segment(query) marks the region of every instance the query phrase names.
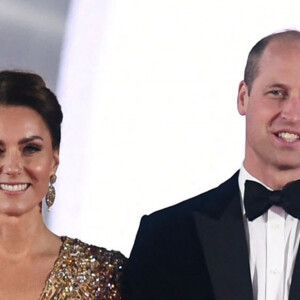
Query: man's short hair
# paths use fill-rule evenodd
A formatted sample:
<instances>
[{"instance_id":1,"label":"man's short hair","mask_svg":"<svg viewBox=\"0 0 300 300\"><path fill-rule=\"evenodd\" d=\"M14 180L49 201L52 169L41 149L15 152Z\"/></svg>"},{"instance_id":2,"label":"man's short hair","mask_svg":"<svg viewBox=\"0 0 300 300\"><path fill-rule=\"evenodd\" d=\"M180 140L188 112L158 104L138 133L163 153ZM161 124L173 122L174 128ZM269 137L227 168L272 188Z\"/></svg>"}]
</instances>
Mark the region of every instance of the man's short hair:
<instances>
[{"instance_id":1,"label":"man's short hair","mask_svg":"<svg viewBox=\"0 0 300 300\"><path fill-rule=\"evenodd\" d=\"M248 94L250 94L255 78L258 76L259 70L259 65L260 59L264 51L271 41L276 40L282 39L287 40L300 40L300 32L296 30L287 30L280 32L276 33L266 36L256 43L249 53L244 73L244 80L248 88Z\"/></svg>"}]
</instances>

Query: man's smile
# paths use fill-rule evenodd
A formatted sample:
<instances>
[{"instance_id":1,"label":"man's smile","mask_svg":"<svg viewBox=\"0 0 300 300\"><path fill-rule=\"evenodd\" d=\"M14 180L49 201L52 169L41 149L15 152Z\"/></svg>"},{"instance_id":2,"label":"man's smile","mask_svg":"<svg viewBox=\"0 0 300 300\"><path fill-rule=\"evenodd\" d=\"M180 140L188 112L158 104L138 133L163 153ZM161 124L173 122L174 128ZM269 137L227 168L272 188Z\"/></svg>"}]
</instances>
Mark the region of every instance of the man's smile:
<instances>
[{"instance_id":1,"label":"man's smile","mask_svg":"<svg viewBox=\"0 0 300 300\"><path fill-rule=\"evenodd\" d=\"M299 135L295 133L287 132L278 132L280 133L276 133L276 136L282 139L287 142L294 142L300 139Z\"/></svg>"}]
</instances>

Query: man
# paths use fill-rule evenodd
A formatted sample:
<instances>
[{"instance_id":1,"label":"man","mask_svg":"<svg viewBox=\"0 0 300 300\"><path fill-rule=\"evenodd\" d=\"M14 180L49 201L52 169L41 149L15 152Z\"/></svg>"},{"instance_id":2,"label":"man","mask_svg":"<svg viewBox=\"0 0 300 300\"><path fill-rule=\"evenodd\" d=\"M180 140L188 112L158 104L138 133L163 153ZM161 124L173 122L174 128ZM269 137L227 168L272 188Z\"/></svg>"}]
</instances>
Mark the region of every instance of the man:
<instances>
[{"instance_id":1,"label":"man","mask_svg":"<svg viewBox=\"0 0 300 300\"><path fill-rule=\"evenodd\" d=\"M300 31L286 31L268 36L257 43L250 52L246 66L244 80L240 83L238 93L238 112L246 117L246 146L245 157L241 170L219 187L174 206L143 217L130 258L125 278L125 300L214 300L300 300L300 254L297 255L300 233L300 224L297 217L300 217L300 187L292 184L284 188L286 184L300 178ZM287 195L288 191L296 200L293 207ZM261 190L259 201L254 202L256 190ZM259 206L258 213L252 206ZM288 199L285 203L283 197Z\"/></svg>"}]
</instances>

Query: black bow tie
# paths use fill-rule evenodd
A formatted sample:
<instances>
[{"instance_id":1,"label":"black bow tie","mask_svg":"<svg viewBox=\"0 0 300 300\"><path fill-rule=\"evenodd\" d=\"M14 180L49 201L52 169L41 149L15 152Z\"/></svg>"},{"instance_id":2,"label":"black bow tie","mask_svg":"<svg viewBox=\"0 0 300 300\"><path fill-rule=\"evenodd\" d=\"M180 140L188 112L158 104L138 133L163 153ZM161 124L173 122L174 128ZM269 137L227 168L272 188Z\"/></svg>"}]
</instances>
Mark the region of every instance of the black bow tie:
<instances>
[{"instance_id":1,"label":"black bow tie","mask_svg":"<svg viewBox=\"0 0 300 300\"><path fill-rule=\"evenodd\" d=\"M252 181L246 180L245 184L244 203L247 218L251 221L263 214L273 205L280 206L289 214L296 218L300 219L300 180L293 181L284 186L282 190L277 190L271 191L267 189L262 185L256 182Z\"/></svg>"}]
</instances>

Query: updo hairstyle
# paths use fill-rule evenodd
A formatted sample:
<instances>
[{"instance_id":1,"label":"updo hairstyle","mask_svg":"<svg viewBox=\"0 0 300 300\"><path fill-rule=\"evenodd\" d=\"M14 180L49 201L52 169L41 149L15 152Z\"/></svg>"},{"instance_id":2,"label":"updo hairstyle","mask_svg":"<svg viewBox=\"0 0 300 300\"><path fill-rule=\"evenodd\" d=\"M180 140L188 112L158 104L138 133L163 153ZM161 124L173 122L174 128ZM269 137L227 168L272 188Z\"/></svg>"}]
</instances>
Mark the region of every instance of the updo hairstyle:
<instances>
[{"instance_id":1,"label":"updo hairstyle","mask_svg":"<svg viewBox=\"0 0 300 300\"><path fill-rule=\"evenodd\" d=\"M43 79L37 74L19 71L14 71L6 70L0 72L0 105L7 106L22 106L30 108L36 111L42 118L50 131L53 149L59 149L61 137L61 125L63 117L61 107L55 95L46 85Z\"/></svg>"}]
</instances>

